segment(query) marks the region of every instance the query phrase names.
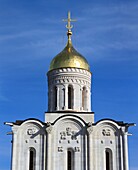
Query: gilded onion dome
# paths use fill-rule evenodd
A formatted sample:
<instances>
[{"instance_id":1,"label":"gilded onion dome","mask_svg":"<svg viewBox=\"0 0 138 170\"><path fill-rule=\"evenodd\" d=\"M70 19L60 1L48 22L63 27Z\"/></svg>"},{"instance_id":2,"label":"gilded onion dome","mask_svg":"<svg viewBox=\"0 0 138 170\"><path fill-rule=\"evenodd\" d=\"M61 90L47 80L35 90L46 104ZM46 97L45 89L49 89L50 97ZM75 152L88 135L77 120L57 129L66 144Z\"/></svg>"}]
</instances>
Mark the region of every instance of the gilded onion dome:
<instances>
[{"instance_id":1,"label":"gilded onion dome","mask_svg":"<svg viewBox=\"0 0 138 170\"><path fill-rule=\"evenodd\" d=\"M51 62L50 66L50 70L56 69L59 68L70 68L68 67L75 68L79 68L84 69L89 71L89 65L86 59L80 54L76 51L72 45L71 41L68 41L67 45L66 46L63 50L63 51L58 54Z\"/></svg>"},{"instance_id":2,"label":"gilded onion dome","mask_svg":"<svg viewBox=\"0 0 138 170\"><path fill-rule=\"evenodd\" d=\"M76 21L70 18L70 13L68 13L68 19L63 21L67 21L68 23L69 24L65 27L69 30L67 31L68 41L66 47L56 56L55 56L51 62L49 71L50 70L61 68L79 68L84 69L89 71L90 69L89 70L89 65L86 59L80 54L76 51L72 44L71 40L72 30L71 32L72 25L70 25L71 20L72 21Z\"/></svg>"}]
</instances>

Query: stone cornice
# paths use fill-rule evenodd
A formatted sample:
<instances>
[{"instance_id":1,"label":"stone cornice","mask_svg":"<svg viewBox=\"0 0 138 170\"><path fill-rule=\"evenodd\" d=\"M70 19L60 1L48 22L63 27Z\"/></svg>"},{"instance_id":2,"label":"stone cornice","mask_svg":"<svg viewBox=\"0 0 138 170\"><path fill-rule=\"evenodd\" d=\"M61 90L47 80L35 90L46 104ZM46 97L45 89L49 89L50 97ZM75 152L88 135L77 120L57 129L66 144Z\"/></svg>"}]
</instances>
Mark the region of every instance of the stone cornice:
<instances>
[{"instance_id":1,"label":"stone cornice","mask_svg":"<svg viewBox=\"0 0 138 170\"><path fill-rule=\"evenodd\" d=\"M88 71L83 69L77 68L59 68L61 69L56 69L51 71L47 73L49 77L49 75L51 75L65 73L79 73L85 75L83 74L90 76L91 76L91 73Z\"/></svg>"}]
</instances>

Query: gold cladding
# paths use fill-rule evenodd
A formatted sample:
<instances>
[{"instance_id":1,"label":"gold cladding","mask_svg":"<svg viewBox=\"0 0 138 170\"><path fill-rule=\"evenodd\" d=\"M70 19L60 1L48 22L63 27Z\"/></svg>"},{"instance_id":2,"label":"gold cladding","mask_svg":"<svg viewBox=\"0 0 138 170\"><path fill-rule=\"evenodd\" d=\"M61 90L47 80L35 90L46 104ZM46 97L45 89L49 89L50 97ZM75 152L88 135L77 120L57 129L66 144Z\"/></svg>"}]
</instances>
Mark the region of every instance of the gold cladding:
<instances>
[{"instance_id":1,"label":"gold cladding","mask_svg":"<svg viewBox=\"0 0 138 170\"><path fill-rule=\"evenodd\" d=\"M89 65L86 59L80 54L76 51L72 45L71 40L72 31L71 30L73 26L72 24L71 26L71 22L77 21L73 19L71 19L70 12L68 12L68 19L62 20L66 22L67 22L66 28L68 29L67 34L68 38L68 42L66 46L62 52L60 53L51 61L50 68L49 70L51 70L59 68L70 68L68 67L75 68L79 68L84 69L89 71L90 69L89 70Z\"/></svg>"},{"instance_id":2,"label":"gold cladding","mask_svg":"<svg viewBox=\"0 0 138 170\"><path fill-rule=\"evenodd\" d=\"M71 41L69 39L67 45L61 53L59 53L51 62L49 71L50 70L51 70L59 68L69 68L67 67L75 68L79 68L84 69L89 71L90 69L89 70L89 65L86 59L80 54L76 51L72 45Z\"/></svg>"}]
</instances>

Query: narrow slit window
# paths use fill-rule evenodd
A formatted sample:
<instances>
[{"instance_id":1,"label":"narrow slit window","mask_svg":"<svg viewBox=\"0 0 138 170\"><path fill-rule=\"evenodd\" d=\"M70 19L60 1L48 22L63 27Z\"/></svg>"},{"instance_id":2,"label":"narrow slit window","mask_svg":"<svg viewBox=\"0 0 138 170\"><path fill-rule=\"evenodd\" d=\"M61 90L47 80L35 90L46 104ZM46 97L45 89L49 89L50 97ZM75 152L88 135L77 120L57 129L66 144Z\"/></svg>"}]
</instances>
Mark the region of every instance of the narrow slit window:
<instances>
[{"instance_id":1,"label":"narrow slit window","mask_svg":"<svg viewBox=\"0 0 138 170\"><path fill-rule=\"evenodd\" d=\"M68 149L67 154L67 170L74 170L74 157L73 150L72 149Z\"/></svg>"},{"instance_id":2,"label":"narrow slit window","mask_svg":"<svg viewBox=\"0 0 138 170\"><path fill-rule=\"evenodd\" d=\"M61 89L63 90L63 109L65 106L65 88Z\"/></svg>"},{"instance_id":3,"label":"narrow slit window","mask_svg":"<svg viewBox=\"0 0 138 170\"><path fill-rule=\"evenodd\" d=\"M35 165L36 153L34 148L30 148L29 159L29 170L35 170Z\"/></svg>"},{"instance_id":4,"label":"narrow slit window","mask_svg":"<svg viewBox=\"0 0 138 170\"><path fill-rule=\"evenodd\" d=\"M70 86L68 88L68 109L73 109L73 88L74 87Z\"/></svg>"},{"instance_id":5,"label":"narrow slit window","mask_svg":"<svg viewBox=\"0 0 138 170\"><path fill-rule=\"evenodd\" d=\"M106 170L113 170L113 169L112 166L113 168L112 155L112 151L110 149L106 149L105 154L105 160L106 166Z\"/></svg>"}]
</instances>

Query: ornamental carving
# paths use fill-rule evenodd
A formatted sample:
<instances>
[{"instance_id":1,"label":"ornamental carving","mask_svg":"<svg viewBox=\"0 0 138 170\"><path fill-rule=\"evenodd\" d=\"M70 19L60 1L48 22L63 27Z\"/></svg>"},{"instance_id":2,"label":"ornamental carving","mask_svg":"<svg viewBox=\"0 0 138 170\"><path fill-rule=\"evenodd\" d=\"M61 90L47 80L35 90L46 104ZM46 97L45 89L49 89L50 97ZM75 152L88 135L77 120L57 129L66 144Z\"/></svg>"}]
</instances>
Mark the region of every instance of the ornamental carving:
<instances>
[{"instance_id":1,"label":"ornamental carving","mask_svg":"<svg viewBox=\"0 0 138 170\"><path fill-rule=\"evenodd\" d=\"M61 140L65 140L66 138L66 132L62 131L64 132L60 132L60 138Z\"/></svg>"},{"instance_id":2,"label":"ornamental carving","mask_svg":"<svg viewBox=\"0 0 138 170\"><path fill-rule=\"evenodd\" d=\"M61 73L67 73L65 72L76 73L84 74L90 76L91 76L90 72L87 71L87 70L72 68L62 68L54 70L49 73L49 76L54 75Z\"/></svg>"},{"instance_id":3,"label":"ornamental carving","mask_svg":"<svg viewBox=\"0 0 138 170\"><path fill-rule=\"evenodd\" d=\"M58 152L63 152L63 147L58 147Z\"/></svg>"},{"instance_id":4,"label":"ornamental carving","mask_svg":"<svg viewBox=\"0 0 138 170\"><path fill-rule=\"evenodd\" d=\"M52 131L52 127L47 127L49 128L46 128L47 133L50 134Z\"/></svg>"},{"instance_id":5,"label":"ornamental carving","mask_svg":"<svg viewBox=\"0 0 138 170\"><path fill-rule=\"evenodd\" d=\"M88 127L92 127L92 122L89 122L88 125Z\"/></svg>"},{"instance_id":6,"label":"ornamental carving","mask_svg":"<svg viewBox=\"0 0 138 170\"><path fill-rule=\"evenodd\" d=\"M64 131L60 132L60 140L59 140L61 144L62 141L67 139L68 140L68 144L69 142L70 144L71 140L77 140L77 135L75 134L78 134L74 131L72 131L72 130L69 126L68 128L67 126L66 131Z\"/></svg>"},{"instance_id":7,"label":"ornamental carving","mask_svg":"<svg viewBox=\"0 0 138 170\"><path fill-rule=\"evenodd\" d=\"M74 83L72 82L76 83L74 82L79 83L80 83L84 85L90 86L91 80L91 78L90 77L86 77L84 80L84 78L80 78L77 76L68 76L70 75L66 76L58 76L60 75L56 76L56 74L54 79L50 79L48 80L50 84L51 84L55 83L53 84L60 83Z\"/></svg>"},{"instance_id":8,"label":"ornamental carving","mask_svg":"<svg viewBox=\"0 0 138 170\"><path fill-rule=\"evenodd\" d=\"M72 135L71 128L67 127L69 128L66 128L66 133L68 136Z\"/></svg>"},{"instance_id":9,"label":"ornamental carving","mask_svg":"<svg viewBox=\"0 0 138 170\"><path fill-rule=\"evenodd\" d=\"M36 129L34 128L29 128L27 131L28 136L29 135L32 135L36 133Z\"/></svg>"},{"instance_id":10,"label":"ornamental carving","mask_svg":"<svg viewBox=\"0 0 138 170\"><path fill-rule=\"evenodd\" d=\"M76 132L72 131L71 139L73 140L77 140Z\"/></svg>"},{"instance_id":11,"label":"ornamental carving","mask_svg":"<svg viewBox=\"0 0 138 170\"><path fill-rule=\"evenodd\" d=\"M111 132L110 129L103 129L102 132L103 136L111 136Z\"/></svg>"},{"instance_id":12,"label":"ornamental carving","mask_svg":"<svg viewBox=\"0 0 138 170\"><path fill-rule=\"evenodd\" d=\"M75 152L80 152L80 148L78 147L73 148L75 149Z\"/></svg>"},{"instance_id":13,"label":"ornamental carving","mask_svg":"<svg viewBox=\"0 0 138 170\"><path fill-rule=\"evenodd\" d=\"M87 130L89 134L91 134L93 130L92 123L93 122L89 122L88 125L88 126Z\"/></svg>"},{"instance_id":14,"label":"ornamental carving","mask_svg":"<svg viewBox=\"0 0 138 170\"><path fill-rule=\"evenodd\" d=\"M47 126L46 130L49 135L52 131L52 126L50 122L47 122Z\"/></svg>"},{"instance_id":15,"label":"ornamental carving","mask_svg":"<svg viewBox=\"0 0 138 170\"><path fill-rule=\"evenodd\" d=\"M91 134L93 130L93 129L94 128L90 127L88 128L87 129L88 133Z\"/></svg>"},{"instance_id":16,"label":"ornamental carving","mask_svg":"<svg viewBox=\"0 0 138 170\"><path fill-rule=\"evenodd\" d=\"M47 123L47 127L51 126L51 122L47 122L46 125Z\"/></svg>"}]
</instances>

